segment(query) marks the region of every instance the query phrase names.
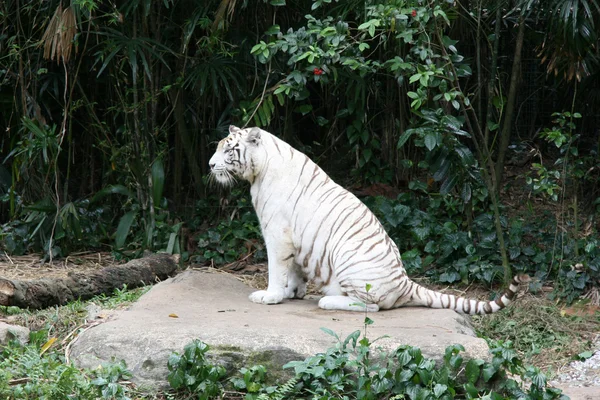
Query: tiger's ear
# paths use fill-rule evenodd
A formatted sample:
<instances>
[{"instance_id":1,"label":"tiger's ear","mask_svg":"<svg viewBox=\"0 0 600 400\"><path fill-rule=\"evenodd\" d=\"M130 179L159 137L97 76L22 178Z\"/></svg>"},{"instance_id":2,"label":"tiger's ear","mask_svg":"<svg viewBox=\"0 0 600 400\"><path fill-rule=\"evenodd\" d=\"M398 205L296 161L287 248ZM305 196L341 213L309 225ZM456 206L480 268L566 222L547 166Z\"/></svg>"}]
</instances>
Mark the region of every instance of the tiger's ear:
<instances>
[{"instance_id":1,"label":"tiger's ear","mask_svg":"<svg viewBox=\"0 0 600 400\"><path fill-rule=\"evenodd\" d=\"M229 132L230 134L235 133L240 131L240 128L237 127L233 125L230 125L229 128Z\"/></svg>"},{"instance_id":2,"label":"tiger's ear","mask_svg":"<svg viewBox=\"0 0 600 400\"><path fill-rule=\"evenodd\" d=\"M247 142L252 144L257 145L260 143L261 139L261 131L259 128L255 127L249 130L247 134L246 140Z\"/></svg>"}]
</instances>

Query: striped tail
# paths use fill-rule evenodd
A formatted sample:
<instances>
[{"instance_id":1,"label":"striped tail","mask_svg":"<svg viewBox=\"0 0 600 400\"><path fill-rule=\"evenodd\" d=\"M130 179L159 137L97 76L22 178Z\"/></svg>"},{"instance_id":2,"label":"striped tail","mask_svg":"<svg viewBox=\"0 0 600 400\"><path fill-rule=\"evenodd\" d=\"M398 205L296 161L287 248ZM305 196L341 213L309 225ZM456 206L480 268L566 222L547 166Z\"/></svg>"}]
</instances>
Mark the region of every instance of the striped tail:
<instances>
[{"instance_id":1,"label":"striped tail","mask_svg":"<svg viewBox=\"0 0 600 400\"><path fill-rule=\"evenodd\" d=\"M447 294L443 294L423 287L415 283L413 298L411 303L434 308L442 308L451 309L463 314L480 315L493 313L502 309L512 302L519 290L520 284L527 283L531 280L527 274L514 276L510 285L500 298L492 301L481 301Z\"/></svg>"}]
</instances>

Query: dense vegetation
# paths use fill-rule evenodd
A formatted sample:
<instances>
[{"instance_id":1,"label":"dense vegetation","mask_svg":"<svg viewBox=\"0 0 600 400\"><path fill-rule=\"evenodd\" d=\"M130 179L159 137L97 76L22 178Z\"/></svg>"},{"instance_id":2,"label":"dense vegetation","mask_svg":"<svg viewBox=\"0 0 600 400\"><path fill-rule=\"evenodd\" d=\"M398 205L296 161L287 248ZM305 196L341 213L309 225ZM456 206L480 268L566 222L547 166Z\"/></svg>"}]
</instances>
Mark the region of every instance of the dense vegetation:
<instances>
[{"instance_id":1,"label":"dense vegetation","mask_svg":"<svg viewBox=\"0 0 600 400\"><path fill-rule=\"evenodd\" d=\"M538 277L533 289L552 279L556 295L571 301L597 287L600 271L597 223L599 159L598 112L600 7L595 0L448 1L436 0L193 1L187 0L101 2L92 0L5 1L0 4L0 123L5 130L0 145L0 185L1 247L8 253L42 252L50 260L80 249L107 249L128 257L147 249L181 253L195 261L221 263L264 256L259 230L244 189L223 195L206 187L207 161L216 141L225 136L228 124L257 125L274 132L320 162L326 170L359 193L384 222L401 249L409 274L425 274L441 282L505 280L518 270ZM374 198L380 188L389 196Z\"/></svg>"}]
</instances>

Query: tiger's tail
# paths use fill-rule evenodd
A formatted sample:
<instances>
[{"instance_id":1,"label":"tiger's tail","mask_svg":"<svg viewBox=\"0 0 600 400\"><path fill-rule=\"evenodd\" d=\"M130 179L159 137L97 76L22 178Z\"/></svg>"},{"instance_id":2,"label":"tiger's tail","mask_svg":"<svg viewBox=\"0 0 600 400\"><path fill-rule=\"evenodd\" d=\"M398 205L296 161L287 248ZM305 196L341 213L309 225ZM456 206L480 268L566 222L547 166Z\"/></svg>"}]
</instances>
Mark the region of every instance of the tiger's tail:
<instances>
[{"instance_id":1,"label":"tiger's tail","mask_svg":"<svg viewBox=\"0 0 600 400\"><path fill-rule=\"evenodd\" d=\"M444 308L454 310L459 313L475 315L490 314L502 309L512 302L518 293L520 284L528 283L531 278L527 275L523 274L514 276L510 285L500 298L492 301L481 301L448 294L443 294L439 292L428 289L413 282L413 293L411 301L411 305L417 305L426 306L432 308Z\"/></svg>"}]
</instances>

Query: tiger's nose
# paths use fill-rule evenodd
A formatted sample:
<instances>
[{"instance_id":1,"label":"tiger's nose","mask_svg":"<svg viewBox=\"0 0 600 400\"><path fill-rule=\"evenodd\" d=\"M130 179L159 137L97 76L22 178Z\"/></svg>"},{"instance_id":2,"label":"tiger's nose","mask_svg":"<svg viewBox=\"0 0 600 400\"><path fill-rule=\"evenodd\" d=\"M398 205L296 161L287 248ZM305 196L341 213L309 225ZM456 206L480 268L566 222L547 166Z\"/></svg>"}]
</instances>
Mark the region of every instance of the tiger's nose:
<instances>
[{"instance_id":1,"label":"tiger's nose","mask_svg":"<svg viewBox=\"0 0 600 400\"><path fill-rule=\"evenodd\" d=\"M209 163L209 165L210 169L214 169L214 168L216 164L214 163Z\"/></svg>"}]
</instances>

